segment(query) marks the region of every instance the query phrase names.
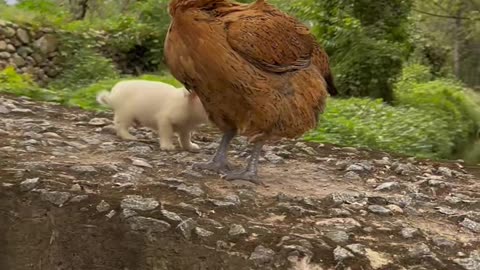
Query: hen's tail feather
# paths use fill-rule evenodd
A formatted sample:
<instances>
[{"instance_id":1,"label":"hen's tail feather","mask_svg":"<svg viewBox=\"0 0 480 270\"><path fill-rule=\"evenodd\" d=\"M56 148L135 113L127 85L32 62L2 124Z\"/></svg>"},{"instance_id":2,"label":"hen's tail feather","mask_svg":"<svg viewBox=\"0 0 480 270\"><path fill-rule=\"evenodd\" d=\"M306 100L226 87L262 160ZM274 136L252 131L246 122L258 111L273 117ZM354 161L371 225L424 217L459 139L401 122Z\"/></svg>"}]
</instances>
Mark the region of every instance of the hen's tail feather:
<instances>
[{"instance_id":1,"label":"hen's tail feather","mask_svg":"<svg viewBox=\"0 0 480 270\"><path fill-rule=\"evenodd\" d=\"M96 99L99 104L106 106L110 106L110 101L109 97L110 93L107 91L105 90L98 93Z\"/></svg>"},{"instance_id":2,"label":"hen's tail feather","mask_svg":"<svg viewBox=\"0 0 480 270\"><path fill-rule=\"evenodd\" d=\"M338 92L335 85L333 77L331 73L329 73L325 75L324 78L327 85L327 91L331 96L335 96L338 95Z\"/></svg>"}]
</instances>

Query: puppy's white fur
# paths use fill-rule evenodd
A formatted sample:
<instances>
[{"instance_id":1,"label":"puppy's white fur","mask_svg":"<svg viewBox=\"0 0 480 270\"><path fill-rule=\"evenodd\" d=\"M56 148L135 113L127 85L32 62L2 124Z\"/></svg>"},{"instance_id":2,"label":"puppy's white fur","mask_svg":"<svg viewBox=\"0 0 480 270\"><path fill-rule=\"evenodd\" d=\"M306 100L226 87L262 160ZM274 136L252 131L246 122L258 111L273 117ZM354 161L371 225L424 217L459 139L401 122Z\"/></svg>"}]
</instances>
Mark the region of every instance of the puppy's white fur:
<instances>
[{"instance_id":1,"label":"puppy's white fur","mask_svg":"<svg viewBox=\"0 0 480 270\"><path fill-rule=\"evenodd\" d=\"M191 141L191 134L199 125L209 123L208 117L201 102L198 97L190 93L184 88L178 89L171 85L165 83L142 80L129 80L119 82L112 88L111 92L105 91L100 92L97 96L97 102L113 109L114 113L114 122L117 135L122 138L128 140L137 140L134 136L129 133L128 129L134 122L138 122L142 125L158 131L160 148L167 151L175 149L172 139L174 132L178 135L180 145L184 150L193 151L199 150L199 146Z\"/></svg>"}]
</instances>

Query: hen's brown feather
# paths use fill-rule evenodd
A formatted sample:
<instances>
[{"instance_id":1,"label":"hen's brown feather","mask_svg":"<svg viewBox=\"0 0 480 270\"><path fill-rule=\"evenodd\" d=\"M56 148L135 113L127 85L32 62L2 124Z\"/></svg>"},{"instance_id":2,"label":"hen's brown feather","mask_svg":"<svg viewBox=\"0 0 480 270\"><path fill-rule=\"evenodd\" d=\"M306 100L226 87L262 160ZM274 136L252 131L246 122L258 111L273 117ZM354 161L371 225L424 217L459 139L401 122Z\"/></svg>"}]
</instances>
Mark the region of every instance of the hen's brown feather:
<instances>
[{"instance_id":1,"label":"hen's brown feather","mask_svg":"<svg viewBox=\"0 0 480 270\"><path fill-rule=\"evenodd\" d=\"M165 58L172 74L187 87L198 95L205 107L212 121L223 130L237 129L240 134L257 139L274 139L284 137L294 138L315 127L319 115L324 109L329 82L333 85L327 56L315 41L308 29L299 22L262 1L249 5L238 4L220 0L172 0L170 6L172 21L165 45Z\"/></svg>"}]
</instances>

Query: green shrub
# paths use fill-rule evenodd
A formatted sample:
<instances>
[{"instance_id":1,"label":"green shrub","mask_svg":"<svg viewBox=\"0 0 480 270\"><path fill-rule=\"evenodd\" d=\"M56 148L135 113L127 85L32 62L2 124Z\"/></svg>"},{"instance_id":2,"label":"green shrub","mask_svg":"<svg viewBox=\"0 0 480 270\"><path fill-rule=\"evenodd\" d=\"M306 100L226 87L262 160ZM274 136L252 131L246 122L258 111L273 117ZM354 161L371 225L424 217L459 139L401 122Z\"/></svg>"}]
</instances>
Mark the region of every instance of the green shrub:
<instances>
[{"instance_id":1,"label":"green shrub","mask_svg":"<svg viewBox=\"0 0 480 270\"><path fill-rule=\"evenodd\" d=\"M62 95L53 91L41 88L26 74L18 74L13 67L10 66L0 71L0 92L13 94L20 96L26 96L38 100L56 101L60 101L64 98Z\"/></svg>"},{"instance_id":2,"label":"green shrub","mask_svg":"<svg viewBox=\"0 0 480 270\"><path fill-rule=\"evenodd\" d=\"M64 56L65 58L61 73L49 84L49 87L56 89L69 89L73 88L84 87L90 84L106 79L111 79L118 78L119 74L111 59L105 57L96 52L94 49L88 48L79 48L75 51L72 50L71 53L65 52Z\"/></svg>"},{"instance_id":3,"label":"green shrub","mask_svg":"<svg viewBox=\"0 0 480 270\"><path fill-rule=\"evenodd\" d=\"M445 80L435 80L430 82L418 83L411 83L410 88L400 87L396 92L397 104L404 106L409 106L424 110L427 113L440 117L448 122L448 132L454 147L451 154L456 154L461 153L464 149L472 144L480 127L480 103L475 100L476 94L472 91L467 90L457 82Z\"/></svg>"},{"instance_id":4,"label":"green shrub","mask_svg":"<svg viewBox=\"0 0 480 270\"><path fill-rule=\"evenodd\" d=\"M349 99L331 99L328 104L326 112L322 115L318 129L306 135L305 139L311 141L358 147L364 147L424 157L433 157L440 158L449 156L453 146L449 131L448 119L439 115L430 114L420 109L405 107L395 107L385 104L380 100L353 98Z\"/></svg>"}]
</instances>

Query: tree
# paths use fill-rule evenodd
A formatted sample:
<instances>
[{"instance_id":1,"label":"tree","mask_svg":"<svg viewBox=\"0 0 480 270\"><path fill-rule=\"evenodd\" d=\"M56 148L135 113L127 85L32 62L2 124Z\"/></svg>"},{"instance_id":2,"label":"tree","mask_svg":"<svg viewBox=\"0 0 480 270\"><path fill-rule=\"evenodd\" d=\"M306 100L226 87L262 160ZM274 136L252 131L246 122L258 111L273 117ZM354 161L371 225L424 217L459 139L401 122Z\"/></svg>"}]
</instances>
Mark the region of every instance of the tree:
<instances>
[{"instance_id":1,"label":"tree","mask_svg":"<svg viewBox=\"0 0 480 270\"><path fill-rule=\"evenodd\" d=\"M75 20L82 20L85 18L88 8L88 0L69 0L69 6L74 19Z\"/></svg>"},{"instance_id":2,"label":"tree","mask_svg":"<svg viewBox=\"0 0 480 270\"><path fill-rule=\"evenodd\" d=\"M408 18L412 4L412 0L379 0L375 1L363 0L300 0L291 6L290 11L302 18L311 25L314 32L326 49L331 58L331 62L340 93L345 96L368 96L382 99L388 102L393 101L393 83L401 71L403 63L407 58L410 52Z\"/></svg>"},{"instance_id":3,"label":"tree","mask_svg":"<svg viewBox=\"0 0 480 270\"><path fill-rule=\"evenodd\" d=\"M424 1L416 0L414 10L414 17L419 30L420 35L430 42L430 47L444 47L448 50L445 54L444 68L448 68L456 77L471 87L480 85L480 0L446 0Z\"/></svg>"}]
</instances>

